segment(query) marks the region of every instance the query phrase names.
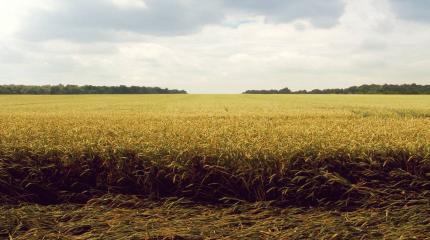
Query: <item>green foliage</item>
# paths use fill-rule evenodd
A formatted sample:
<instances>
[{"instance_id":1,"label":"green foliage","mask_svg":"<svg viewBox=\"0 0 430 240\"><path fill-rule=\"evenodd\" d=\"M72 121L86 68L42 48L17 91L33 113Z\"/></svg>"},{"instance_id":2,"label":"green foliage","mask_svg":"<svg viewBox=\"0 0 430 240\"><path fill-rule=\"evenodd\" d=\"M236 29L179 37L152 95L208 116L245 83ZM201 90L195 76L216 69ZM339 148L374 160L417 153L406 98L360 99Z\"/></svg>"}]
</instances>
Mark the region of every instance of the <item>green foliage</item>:
<instances>
[{"instance_id":1,"label":"green foliage","mask_svg":"<svg viewBox=\"0 0 430 240\"><path fill-rule=\"evenodd\" d=\"M0 85L0 94L31 94L46 95L53 94L51 95L62 94L186 94L186 91L182 90L178 90L174 89L172 90L165 88L164 89L157 87L127 86L123 85L117 86L98 86L86 85L82 86L74 85L45 85L41 86L17 85Z\"/></svg>"},{"instance_id":2,"label":"green foliage","mask_svg":"<svg viewBox=\"0 0 430 240\"><path fill-rule=\"evenodd\" d=\"M243 93L246 94L307 94L430 94L430 85L404 84L400 85L388 84L380 85L374 84L369 85L353 86L352 87L341 89L342 88L328 89L319 90L321 89L316 89L309 91L303 90L293 91L293 92L286 88L279 90L248 90Z\"/></svg>"}]
</instances>

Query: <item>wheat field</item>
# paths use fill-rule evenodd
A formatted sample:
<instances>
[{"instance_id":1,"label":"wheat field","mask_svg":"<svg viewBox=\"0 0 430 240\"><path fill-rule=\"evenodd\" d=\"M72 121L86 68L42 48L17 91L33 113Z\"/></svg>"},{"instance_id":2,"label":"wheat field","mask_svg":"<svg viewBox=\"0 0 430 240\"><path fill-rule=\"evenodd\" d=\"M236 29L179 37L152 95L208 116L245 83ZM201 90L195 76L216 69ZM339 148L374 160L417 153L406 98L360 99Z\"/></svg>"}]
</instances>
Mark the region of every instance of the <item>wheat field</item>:
<instances>
[{"instance_id":1,"label":"wheat field","mask_svg":"<svg viewBox=\"0 0 430 240\"><path fill-rule=\"evenodd\" d=\"M0 236L18 239L46 236L76 239L226 239L248 238L253 239L346 239L424 239L430 232L429 212L430 179L430 96L394 95L82 95L56 96L22 96L2 95L0 101L0 200L5 204L0 210L6 217L0 218ZM61 221L64 216L82 214L83 208L88 219L104 214L120 228L101 238L112 225L95 226L78 218ZM145 220L152 228L133 232L140 235L131 236L133 224L143 224L135 219L127 224L126 218L128 214L139 216L140 203L155 217ZM198 214L177 226L165 226L159 218L165 215L181 220L188 210ZM179 227L210 222L205 231ZM28 220L43 216L47 223ZM304 216L314 220L311 227L303 220ZM345 221L351 216L351 228L345 228ZM286 210L293 220L286 220ZM317 220L321 215L327 222ZM241 216L249 221L243 224ZM395 212L396 217L391 217L390 212Z\"/></svg>"}]
</instances>

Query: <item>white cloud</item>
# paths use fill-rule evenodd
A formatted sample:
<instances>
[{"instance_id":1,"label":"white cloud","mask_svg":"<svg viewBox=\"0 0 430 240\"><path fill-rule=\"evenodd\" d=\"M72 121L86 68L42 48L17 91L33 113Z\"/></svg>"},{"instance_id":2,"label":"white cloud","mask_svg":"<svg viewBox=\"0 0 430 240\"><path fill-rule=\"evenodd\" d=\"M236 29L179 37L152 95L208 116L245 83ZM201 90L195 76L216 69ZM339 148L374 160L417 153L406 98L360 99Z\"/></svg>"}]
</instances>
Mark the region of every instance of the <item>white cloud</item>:
<instances>
[{"instance_id":1,"label":"white cloud","mask_svg":"<svg viewBox=\"0 0 430 240\"><path fill-rule=\"evenodd\" d=\"M147 8L147 7L146 3L142 0L111 0L113 4L122 8Z\"/></svg>"},{"instance_id":2,"label":"white cloud","mask_svg":"<svg viewBox=\"0 0 430 240\"><path fill-rule=\"evenodd\" d=\"M23 23L24 18L30 15L32 11L36 9L51 10L57 6L53 0L33 0L19 1L5 0L0 3L0 36L3 37L14 33L19 30Z\"/></svg>"}]
</instances>

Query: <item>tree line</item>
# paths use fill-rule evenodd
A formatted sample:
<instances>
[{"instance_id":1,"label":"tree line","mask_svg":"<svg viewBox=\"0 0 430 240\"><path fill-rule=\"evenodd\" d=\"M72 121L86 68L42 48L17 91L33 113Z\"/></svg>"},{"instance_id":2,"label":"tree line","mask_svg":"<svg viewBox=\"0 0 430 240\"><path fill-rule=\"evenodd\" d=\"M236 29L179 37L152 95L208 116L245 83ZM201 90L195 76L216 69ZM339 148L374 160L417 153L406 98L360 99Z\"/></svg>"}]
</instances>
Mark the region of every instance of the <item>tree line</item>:
<instances>
[{"instance_id":1,"label":"tree line","mask_svg":"<svg viewBox=\"0 0 430 240\"><path fill-rule=\"evenodd\" d=\"M188 93L184 90L171 89L155 87L133 86L127 86L123 85L117 86L100 86L86 85L82 86L74 85L63 85L62 84L58 85L0 85L0 94L46 94L44 95L53 94L184 94Z\"/></svg>"},{"instance_id":2,"label":"tree line","mask_svg":"<svg viewBox=\"0 0 430 240\"><path fill-rule=\"evenodd\" d=\"M364 84L366 85L355 86L344 88L320 89L316 89L309 91L304 90L292 91L288 88L284 88L279 90L274 89L270 90L248 90L242 93L245 94L430 94L430 85L406 84L397 85L393 84L386 84L382 85L374 84Z\"/></svg>"}]
</instances>

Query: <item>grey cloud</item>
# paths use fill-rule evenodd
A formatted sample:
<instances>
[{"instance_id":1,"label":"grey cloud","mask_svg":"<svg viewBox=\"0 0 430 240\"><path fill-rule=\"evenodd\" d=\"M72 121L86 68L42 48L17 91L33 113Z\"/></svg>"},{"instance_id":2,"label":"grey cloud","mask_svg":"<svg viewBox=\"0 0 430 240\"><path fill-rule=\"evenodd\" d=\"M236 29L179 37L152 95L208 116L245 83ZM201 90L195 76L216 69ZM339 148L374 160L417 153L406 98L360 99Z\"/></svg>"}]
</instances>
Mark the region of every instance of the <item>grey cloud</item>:
<instances>
[{"instance_id":1,"label":"grey cloud","mask_svg":"<svg viewBox=\"0 0 430 240\"><path fill-rule=\"evenodd\" d=\"M268 21L276 23L287 22L297 19L309 19L316 27L327 27L335 25L343 10L343 0L327 0L323 1L307 0L245 0L241 1L231 0L200 1L194 0L144 0L146 8L121 8L107 0L59 0L60 8L53 11L43 11L39 10L32 13L26 21L26 24L20 35L32 40L63 39L78 41L111 41L115 39L114 33L119 31L134 32L149 35L165 36L170 35L182 35L194 32L209 24L221 24L226 15L240 13L264 15Z\"/></svg>"},{"instance_id":2,"label":"grey cloud","mask_svg":"<svg viewBox=\"0 0 430 240\"><path fill-rule=\"evenodd\" d=\"M1 43L0 45L0 63L7 64L17 64L23 62L25 59L25 57L23 53L18 50L5 46L4 47Z\"/></svg>"},{"instance_id":3,"label":"grey cloud","mask_svg":"<svg viewBox=\"0 0 430 240\"><path fill-rule=\"evenodd\" d=\"M425 22L429 22L430 20L430 1L426 0L391 0L390 2L393 10L395 14L399 17L403 19L414 21Z\"/></svg>"},{"instance_id":4,"label":"grey cloud","mask_svg":"<svg viewBox=\"0 0 430 240\"><path fill-rule=\"evenodd\" d=\"M366 39L364 40L363 40L360 46L360 49L370 51L379 51L386 50L388 46L386 42L381 40L371 39Z\"/></svg>"},{"instance_id":5,"label":"grey cloud","mask_svg":"<svg viewBox=\"0 0 430 240\"><path fill-rule=\"evenodd\" d=\"M121 8L106 0L81 0L67 1L63 0L60 9L53 11L42 11L34 12L27 20L27 24L22 33L25 37L29 37L35 40L54 39L67 39L81 41L88 41L106 39L110 39L113 32L120 31L126 31L142 33L150 35L177 35L186 34L198 30L202 25L218 22L224 17L219 13L210 11L212 4L195 5L182 1L160 0L149 0L145 1L147 8Z\"/></svg>"}]
</instances>

